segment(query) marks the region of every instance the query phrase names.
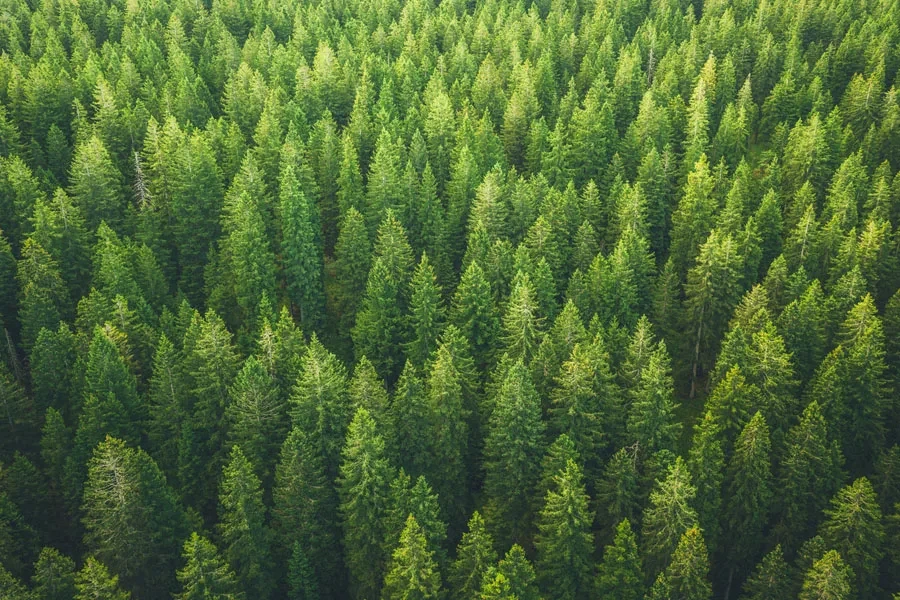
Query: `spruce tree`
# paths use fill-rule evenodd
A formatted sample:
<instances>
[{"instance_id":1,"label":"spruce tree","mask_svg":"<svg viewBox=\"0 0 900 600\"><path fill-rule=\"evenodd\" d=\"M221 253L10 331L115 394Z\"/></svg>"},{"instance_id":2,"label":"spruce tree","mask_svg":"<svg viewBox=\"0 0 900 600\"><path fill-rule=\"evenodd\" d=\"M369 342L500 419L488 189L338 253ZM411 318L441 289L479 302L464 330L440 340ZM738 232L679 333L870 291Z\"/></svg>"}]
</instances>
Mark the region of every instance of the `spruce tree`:
<instances>
[{"instance_id":1,"label":"spruce tree","mask_svg":"<svg viewBox=\"0 0 900 600\"><path fill-rule=\"evenodd\" d=\"M347 566L350 572L350 586L353 596L360 599L374 596L380 588L384 572L384 558L382 548L385 533L383 529L385 516L389 505L389 489L392 469L385 457L384 441L376 431L376 423L365 408L359 408L350 424L343 451L338 484L340 499L340 510L343 521L343 540Z\"/></svg>"},{"instance_id":2,"label":"spruce tree","mask_svg":"<svg viewBox=\"0 0 900 600\"><path fill-rule=\"evenodd\" d=\"M774 549L768 553L756 567L743 586L742 600L762 600L770 598L787 597L790 584L790 571L785 559L780 545L776 545Z\"/></svg>"},{"instance_id":3,"label":"spruce tree","mask_svg":"<svg viewBox=\"0 0 900 600\"><path fill-rule=\"evenodd\" d=\"M399 544L393 554L386 574L381 596L385 600L401 600L411 598L419 598L423 600L439 598L441 586L440 573L434 559L433 550L429 550L425 534L411 513L400 536Z\"/></svg>"},{"instance_id":4,"label":"spruce tree","mask_svg":"<svg viewBox=\"0 0 900 600\"><path fill-rule=\"evenodd\" d=\"M690 473L679 456L670 467L664 480L657 482L657 487L650 495L650 502L644 511L642 537L643 553L650 574L658 574L668 566L670 558L683 534L689 529L697 525L697 514L692 505L697 491L691 482Z\"/></svg>"},{"instance_id":5,"label":"spruce tree","mask_svg":"<svg viewBox=\"0 0 900 600\"><path fill-rule=\"evenodd\" d=\"M222 474L219 496L219 514L218 531L223 547L223 555L236 574L245 594L261 598L268 598L272 591L273 583L270 572L270 553L271 533L266 522L260 480L253 472L253 466L238 446L233 446Z\"/></svg>"},{"instance_id":6,"label":"spruce tree","mask_svg":"<svg viewBox=\"0 0 900 600\"><path fill-rule=\"evenodd\" d=\"M854 590L852 586L852 571L843 560L838 552L834 550L830 550L820 559L816 561L805 575L799 600L848 600L854 596Z\"/></svg>"},{"instance_id":7,"label":"spruce tree","mask_svg":"<svg viewBox=\"0 0 900 600\"><path fill-rule=\"evenodd\" d=\"M54 548L46 547L41 550L39 558L35 564L32 579L33 589L36 600L71 600L75 594L75 562Z\"/></svg>"},{"instance_id":8,"label":"spruce tree","mask_svg":"<svg viewBox=\"0 0 900 600\"><path fill-rule=\"evenodd\" d=\"M448 576L448 585L454 597L463 600L479 600L485 576L496 563L497 557L494 547L494 541L486 529L484 521L479 512L475 511L468 523L468 531L464 533L457 547L456 558L450 568Z\"/></svg>"},{"instance_id":9,"label":"spruce tree","mask_svg":"<svg viewBox=\"0 0 900 600\"><path fill-rule=\"evenodd\" d=\"M593 516L588 507L589 500L585 492L581 470L574 461L569 460L564 469L556 475L556 489L547 493L544 506L537 518L538 535L535 540L537 551L537 572L542 589L562 599L576 600L589 598L592 590L593 578L593 537L591 530Z\"/></svg>"},{"instance_id":10,"label":"spruce tree","mask_svg":"<svg viewBox=\"0 0 900 600\"><path fill-rule=\"evenodd\" d=\"M434 270L428 259L427 255L423 253L410 284L409 326L410 340L405 347L407 359L411 360L413 364L422 367L426 363L437 346L437 342L443 327L445 316L441 293Z\"/></svg>"},{"instance_id":11,"label":"spruce tree","mask_svg":"<svg viewBox=\"0 0 900 600\"><path fill-rule=\"evenodd\" d=\"M105 565L92 556L88 556L81 570L76 574L75 583L76 593L73 600L94 600L100 598L111 600L130 600L131 594L119 588L119 576L111 575Z\"/></svg>"},{"instance_id":12,"label":"spruce tree","mask_svg":"<svg viewBox=\"0 0 900 600\"><path fill-rule=\"evenodd\" d=\"M210 541L195 532L185 541L182 556L185 562L184 567L177 572L177 577L182 589L181 593L174 596L179 600L200 600L210 598L215 598L223 600L236 600L242 597L236 576L220 556L217 549Z\"/></svg>"},{"instance_id":13,"label":"spruce tree","mask_svg":"<svg viewBox=\"0 0 900 600\"><path fill-rule=\"evenodd\" d=\"M615 598L621 600L640 600L643 596L644 592L642 568L635 535L628 519L623 519L617 526L615 536L612 543L605 548L602 561L600 565L596 582L596 593L605 598Z\"/></svg>"},{"instance_id":14,"label":"spruce tree","mask_svg":"<svg viewBox=\"0 0 900 600\"><path fill-rule=\"evenodd\" d=\"M671 597L687 600L710 600L712 596L712 587L709 581L709 560L705 543L700 529L695 526L686 531L682 536L671 558L670 564L666 570L666 579Z\"/></svg>"}]
</instances>

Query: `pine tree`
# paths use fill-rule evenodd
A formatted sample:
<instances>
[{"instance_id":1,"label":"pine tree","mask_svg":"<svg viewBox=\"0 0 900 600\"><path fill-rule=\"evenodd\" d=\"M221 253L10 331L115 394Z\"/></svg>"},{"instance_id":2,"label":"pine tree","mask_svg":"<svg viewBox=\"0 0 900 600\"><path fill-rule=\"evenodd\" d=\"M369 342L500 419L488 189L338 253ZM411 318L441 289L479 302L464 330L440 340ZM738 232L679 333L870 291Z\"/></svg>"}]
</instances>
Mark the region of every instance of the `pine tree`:
<instances>
[{"instance_id":1,"label":"pine tree","mask_svg":"<svg viewBox=\"0 0 900 600\"><path fill-rule=\"evenodd\" d=\"M301 373L290 399L292 420L295 427L300 427L310 437L310 441L315 444L323 462L326 478L331 482L337 477L341 458L341 449L344 444L346 431L350 421L350 403L347 388L347 375L345 366L317 340L314 334L302 362Z\"/></svg>"},{"instance_id":2,"label":"pine tree","mask_svg":"<svg viewBox=\"0 0 900 600\"><path fill-rule=\"evenodd\" d=\"M728 539L732 541L729 553L736 564L747 564L755 558L762 543L774 493L770 469L771 447L767 425L761 413L757 412L742 431L735 444L734 453L728 465L728 500L725 512L727 523ZM740 538L740 544L735 544L738 534Z\"/></svg>"},{"instance_id":3,"label":"pine tree","mask_svg":"<svg viewBox=\"0 0 900 600\"><path fill-rule=\"evenodd\" d=\"M484 520L476 510L468 522L468 531L462 535L462 539L457 547L456 558L450 568L448 576L448 583L454 598L462 600L479 600L485 576L495 564L497 559L493 540L485 528Z\"/></svg>"},{"instance_id":4,"label":"pine tree","mask_svg":"<svg viewBox=\"0 0 900 600\"><path fill-rule=\"evenodd\" d=\"M502 542L521 541L527 531L529 520L529 505L539 474L539 459L543 452L544 425L541 419L540 400L524 365L520 359L507 373L506 378L495 400L484 447L485 491L488 500L485 511L495 539Z\"/></svg>"},{"instance_id":5,"label":"pine tree","mask_svg":"<svg viewBox=\"0 0 900 600\"><path fill-rule=\"evenodd\" d=\"M657 487L650 495L650 503L644 511L643 520L642 542L644 547L643 552L649 572L658 574L668 566L671 556L683 534L697 524L697 513L692 506L696 493L696 488L692 485L689 471L679 456L669 468L665 479L657 482Z\"/></svg>"},{"instance_id":6,"label":"pine tree","mask_svg":"<svg viewBox=\"0 0 900 600\"><path fill-rule=\"evenodd\" d=\"M333 488L326 478L321 458L310 438L300 427L294 427L283 444L279 461L276 468L273 492L272 525L275 538L276 557L289 564L294 560L294 547L301 548L305 563L310 572L304 576L304 585L312 585L326 593L338 585L335 574L339 571L338 562L340 552L337 542L337 499Z\"/></svg>"},{"instance_id":7,"label":"pine tree","mask_svg":"<svg viewBox=\"0 0 900 600\"><path fill-rule=\"evenodd\" d=\"M93 232L102 220L117 230L123 223L125 215L125 206L121 174L117 169L107 148L98 136L94 135L76 146L70 170L71 193L76 203L81 209L87 222L88 228Z\"/></svg>"},{"instance_id":8,"label":"pine tree","mask_svg":"<svg viewBox=\"0 0 900 600\"><path fill-rule=\"evenodd\" d=\"M76 591L75 584L75 562L54 548L46 547L41 550L39 558L35 565L32 579L33 589L36 600L71 600L74 596Z\"/></svg>"},{"instance_id":9,"label":"pine tree","mask_svg":"<svg viewBox=\"0 0 900 600\"><path fill-rule=\"evenodd\" d=\"M711 412L707 412L696 426L687 463L697 490L695 505L698 517L698 522L704 534L704 538L709 540L708 547L715 551L719 540L723 485L725 477L725 455L719 438L721 431L715 418Z\"/></svg>"},{"instance_id":10,"label":"pine tree","mask_svg":"<svg viewBox=\"0 0 900 600\"><path fill-rule=\"evenodd\" d=\"M453 300L450 321L455 324L470 343L476 368L483 373L493 361L493 351L496 347L500 324L496 314L490 285L485 276L484 272L477 262L473 260L462 274Z\"/></svg>"},{"instance_id":11,"label":"pine tree","mask_svg":"<svg viewBox=\"0 0 900 600\"><path fill-rule=\"evenodd\" d=\"M376 423L365 408L359 408L350 424L343 452L338 485L344 534L343 540L347 566L350 572L351 591L356 598L374 597L380 586L384 571L384 558L382 549L384 517L388 508L391 468L384 455L384 441L376 432Z\"/></svg>"},{"instance_id":12,"label":"pine tree","mask_svg":"<svg viewBox=\"0 0 900 600\"><path fill-rule=\"evenodd\" d=\"M688 600L709 600L712 596L712 587L708 579L709 575L709 562L706 546L699 528L695 526L686 531L682 536L672 556L671 561L666 571L666 579L669 589L670 597Z\"/></svg>"},{"instance_id":13,"label":"pine tree","mask_svg":"<svg viewBox=\"0 0 900 600\"><path fill-rule=\"evenodd\" d=\"M503 319L501 337L507 352L512 359L521 359L528 365L536 352L542 335L544 317L539 313L531 280L528 275L520 274L516 279Z\"/></svg>"},{"instance_id":14,"label":"pine tree","mask_svg":"<svg viewBox=\"0 0 900 600\"><path fill-rule=\"evenodd\" d=\"M444 324L445 314L440 290L434 270L428 259L424 252L410 283L409 327L411 338L406 347L406 357L419 367L424 366L437 346L437 342Z\"/></svg>"},{"instance_id":15,"label":"pine tree","mask_svg":"<svg viewBox=\"0 0 900 600\"><path fill-rule=\"evenodd\" d=\"M323 326L325 303L322 236L318 209L313 201L304 194L294 173L293 167L288 163L283 170L280 181L280 210L282 226L282 240L281 244L283 268L289 297L299 311L300 321L305 330L315 330Z\"/></svg>"},{"instance_id":16,"label":"pine tree","mask_svg":"<svg viewBox=\"0 0 900 600\"><path fill-rule=\"evenodd\" d=\"M853 575L852 571L842 559L839 553L834 550L830 550L820 559L815 562L805 576L798 600L848 600L853 597L853 589L851 581Z\"/></svg>"},{"instance_id":17,"label":"pine tree","mask_svg":"<svg viewBox=\"0 0 900 600\"><path fill-rule=\"evenodd\" d=\"M153 360L153 371L150 379L149 404L148 410L149 416L147 427L151 453L164 472L168 474L176 473L178 456L178 440L185 417L184 412L186 394L183 388L183 379L176 349L164 332L160 337Z\"/></svg>"},{"instance_id":18,"label":"pine tree","mask_svg":"<svg viewBox=\"0 0 900 600\"><path fill-rule=\"evenodd\" d=\"M786 562L780 545L777 546L763 558L743 585L742 600L761 600L788 596L788 589L790 585L790 574L789 567Z\"/></svg>"},{"instance_id":19,"label":"pine tree","mask_svg":"<svg viewBox=\"0 0 900 600\"><path fill-rule=\"evenodd\" d=\"M215 598L223 600L236 600L242 596L235 574L220 556L217 549L210 541L195 532L185 541L182 556L186 562L184 568L177 571L177 577L182 589L181 593L174 596L179 600L200 600L210 598Z\"/></svg>"},{"instance_id":20,"label":"pine tree","mask_svg":"<svg viewBox=\"0 0 900 600\"><path fill-rule=\"evenodd\" d=\"M427 458L424 465L424 475L431 481L436 482L435 487L442 504L443 513L448 519L452 531L457 530L464 512L468 492L466 460L469 435L467 410L465 410L461 377L449 348L445 345L440 345L426 383L427 409L425 424L428 437Z\"/></svg>"},{"instance_id":21,"label":"pine tree","mask_svg":"<svg viewBox=\"0 0 900 600\"><path fill-rule=\"evenodd\" d=\"M352 206L344 216L340 226L340 232L335 247L335 273L340 292L337 299L340 311L342 332L348 333L352 330L366 290L367 275L372 261L371 244L362 214Z\"/></svg>"},{"instance_id":22,"label":"pine tree","mask_svg":"<svg viewBox=\"0 0 900 600\"><path fill-rule=\"evenodd\" d=\"M602 516L598 522L606 524L607 528L611 528L615 523L625 520L637 523L640 516L642 498L641 483L638 471L638 465L637 448L633 446L629 448L621 448L613 454L607 464L601 477L596 485L596 494L597 506Z\"/></svg>"},{"instance_id":23,"label":"pine tree","mask_svg":"<svg viewBox=\"0 0 900 600\"><path fill-rule=\"evenodd\" d=\"M270 564L269 560L271 533L266 523L260 480L253 472L252 464L244 455L239 446L233 446L228 461L223 471L219 495L219 518L218 529L224 550L223 555L236 574L246 596L268 598L273 588L273 582L269 572Z\"/></svg>"},{"instance_id":24,"label":"pine tree","mask_svg":"<svg viewBox=\"0 0 900 600\"><path fill-rule=\"evenodd\" d=\"M174 567L178 559L181 540L187 535L187 520L172 491L166 484L164 476L153 461L143 450L130 448L120 440L108 437L97 446L89 463L82 508L86 547L96 556L110 566L117 575L142 597L155 598L168 597L168 593L173 584Z\"/></svg>"},{"instance_id":25,"label":"pine tree","mask_svg":"<svg viewBox=\"0 0 900 600\"><path fill-rule=\"evenodd\" d=\"M288 570L289 598L296 600L316 600L319 596L318 586L313 572L300 543L296 542L293 547L290 560L288 564Z\"/></svg>"},{"instance_id":26,"label":"pine tree","mask_svg":"<svg viewBox=\"0 0 900 600\"><path fill-rule=\"evenodd\" d=\"M87 291L90 264L89 235L82 211L62 189L57 189L50 201L39 200L34 208L32 237L59 265L60 273L69 290L71 297L78 298Z\"/></svg>"},{"instance_id":27,"label":"pine tree","mask_svg":"<svg viewBox=\"0 0 900 600\"><path fill-rule=\"evenodd\" d=\"M642 600L644 592L642 568L636 540L632 527L628 519L623 519L616 528L615 538L612 543L605 548L602 561L600 565L596 583L596 593L605 598L615 598L621 600Z\"/></svg>"},{"instance_id":28,"label":"pine tree","mask_svg":"<svg viewBox=\"0 0 900 600\"><path fill-rule=\"evenodd\" d=\"M21 251L21 257L18 263L17 278L19 285L19 306L18 317L21 328L21 337L26 350L30 350L43 327L52 330L57 329L61 318L68 315L70 301L57 264L37 242L30 238L25 241Z\"/></svg>"},{"instance_id":29,"label":"pine tree","mask_svg":"<svg viewBox=\"0 0 900 600\"><path fill-rule=\"evenodd\" d=\"M632 401L627 424L628 437L637 443L641 452L647 455L662 449L673 450L682 425L675 420L674 411L678 408L674 396L674 387L665 342L660 342L658 348L651 354L646 368L642 370L640 381L632 391Z\"/></svg>"},{"instance_id":30,"label":"pine tree","mask_svg":"<svg viewBox=\"0 0 900 600\"><path fill-rule=\"evenodd\" d=\"M852 574L851 578L854 582L853 588L862 597L876 595L878 588L878 566L883 554L882 546L885 538L880 509L874 489L868 479L862 477L839 490L831 502L831 507L825 510L826 520L821 524L820 532L828 547L840 553Z\"/></svg>"},{"instance_id":31,"label":"pine tree","mask_svg":"<svg viewBox=\"0 0 900 600\"><path fill-rule=\"evenodd\" d=\"M399 544L394 552L386 574L382 594L383 600L401 600L411 598L418 598L425 600L439 597L441 585L440 574L434 560L433 551L428 548L426 537L414 516L410 513L400 537Z\"/></svg>"},{"instance_id":32,"label":"pine tree","mask_svg":"<svg viewBox=\"0 0 900 600\"><path fill-rule=\"evenodd\" d=\"M507 553L499 562L496 569L497 574L504 576L507 582L510 594L519 600L539 600L540 595L535 582L536 576L533 568L521 546L513 545ZM486 594L493 569L485 575L485 583L482 589L482 595Z\"/></svg>"},{"instance_id":33,"label":"pine tree","mask_svg":"<svg viewBox=\"0 0 900 600\"><path fill-rule=\"evenodd\" d=\"M574 600L590 597L593 581L593 568L592 564L593 538L591 531L593 516L588 507L588 498L583 484L581 470L574 461L569 460L564 469L556 475L556 489L547 493L544 506L537 518L538 535L535 540L537 551L537 573L543 589L561 599Z\"/></svg>"},{"instance_id":34,"label":"pine tree","mask_svg":"<svg viewBox=\"0 0 900 600\"><path fill-rule=\"evenodd\" d=\"M106 566L90 555L86 560L83 567L77 574L75 580L76 595L73 600L94 600L100 598L111 600L130 600L131 594L119 588L119 576L110 574Z\"/></svg>"},{"instance_id":35,"label":"pine tree","mask_svg":"<svg viewBox=\"0 0 900 600\"><path fill-rule=\"evenodd\" d=\"M274 465L281 442L286 435L289 428L289 419L286 407L281 401L274 381L266 371L262 363L253 356L249 356L230 388L230 400L225 412L230 425L228 429L228 438L231 443L240 447L267 489L270 486Z\"/></svg>"},{"instance_id":36,"label":"pine tree","mask_svg":"<svg viewBox=\"0 0 900 600\"><path fill-rule=\"evenodd\" d=\"M405 526L406 518L411 515L415 518L427 541L428 549L433 554L439 568L447 563L443 546L446 539L446 525L441 518L438 498L424 477L420 475L415 482L401 469L391 483L389 509L385 519L384 527L386 538L384 543L385 557L389 560L399 543L399 536Z\"/></svg>"}]
</instances>

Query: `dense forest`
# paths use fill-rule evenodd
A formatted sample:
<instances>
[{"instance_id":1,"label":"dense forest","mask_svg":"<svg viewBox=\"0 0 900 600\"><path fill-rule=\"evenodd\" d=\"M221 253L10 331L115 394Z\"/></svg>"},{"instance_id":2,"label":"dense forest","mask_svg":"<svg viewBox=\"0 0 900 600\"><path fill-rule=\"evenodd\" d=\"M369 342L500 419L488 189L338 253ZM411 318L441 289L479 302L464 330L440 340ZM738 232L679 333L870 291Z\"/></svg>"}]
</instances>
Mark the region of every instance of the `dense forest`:
<instances>
[{"instance_id":1,"label":"dense forest","mask_svg":"<svg viewBox=\"0 0 900 600\"><path fill-rule=\"evenodd\" d=\"M900 598L900 26L899 0L0 0L0 597L4 600L645 600L856 600Z\"/></svg>"}]
</instances>

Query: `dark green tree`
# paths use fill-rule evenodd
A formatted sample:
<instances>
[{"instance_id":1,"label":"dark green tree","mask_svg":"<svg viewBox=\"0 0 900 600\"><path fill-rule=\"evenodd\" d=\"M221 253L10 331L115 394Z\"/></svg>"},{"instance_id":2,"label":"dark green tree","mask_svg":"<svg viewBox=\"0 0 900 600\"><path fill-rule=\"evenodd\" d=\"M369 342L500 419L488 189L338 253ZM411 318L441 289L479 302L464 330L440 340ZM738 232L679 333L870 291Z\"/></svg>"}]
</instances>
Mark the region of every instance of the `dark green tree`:
<instances>
[{"instance_id":1,"label":"dark green tree","mask_svg":"<svg viewBox=\"0 0 900 600\"><path fill-rule=\"evenodd\" d=\"M742 600L760 600L771 598L787 596L790 585L790 568L786 562L780 545L776 545L774 549L768 553L756 567L743 586Z\"/></svg>"},{"instance_id":2,"label":"dark green tree","mask_svg":"<svg viewBox=\"0 0 900 600\"><path fill-rule=\"evenodd\" d=\"M34 567L34 573L32 577L33 590L37 600L71 600L75 594L75 562L70 558L62 554L54 548L46 547L42 551Z\"/></svg>"},{"instance_id":3,"label":"dark green tree","mask_svg":"<svg viewBox=\"0 0 900 600\"><path fill-rule=\"evenodd\" d=\"M450 568L448 576L448 584L455 598L463 600L478 600L481 596L481 592L485 576L497 562L497 556L492 538L485 528L485 524L479 512L475 511L468 523L468 531L464 533L457 547L456 558Z\"/></svg>"},{"instance_id":4,"label":"dark green tree","mask_svg":"<svg viewBox=\"0 0 900 600\"><path fill-rule=\"evenodd\" d=\"M210 541L194 532L184 543L182 557L185 562L184 567L177 572L177 578L183 592L174 596L179 600L196 600L212 598L224 600L237 600L243 597L236 577L234 573L220 556L216 547Z\"/></svg>"},{"instance_id":5,"label":"dark green tree","mask_svg":"<svg viewBox=\"0 0 900 600\"><path fill-rule=\"evenodd\" d=\"M670 597L688 600L709 600L712 596L712 587L709 581L709 560L705 543L700 529L695 526L685 531L672 555L670 563L666 571L665 577L669 590Z\"/></svg>"},{"instance_id":6,"label":"dark green tree","mask_svg":"<svg viewBox=\"0 0 900 600\"><path fill-rule=\"evenodd\" d=\"M621 600L639 600L643 598L644 592L642 568L635 535L628 519L623 519L616 528L616 532L612 544L606 546L599 569L596 584L596 593L605 598L615 598Z\"/></svg>"},{"instance_id":7,"label":"dark green tree","mask_svg":"<svg viewBox=\"0 0 900 600\"><path fill-rule=\"evenodd\" d=\"M691 482L690 474L683 460L679 456L669 468L665 479L657 482L656 488L650 495L649 504L644 511L642 537L643 553L650 574L663 572L669 564L671 556L684 533L697 525L697 513L692 506L696 493L696 489Z\"/></svg>"}]
</instances>

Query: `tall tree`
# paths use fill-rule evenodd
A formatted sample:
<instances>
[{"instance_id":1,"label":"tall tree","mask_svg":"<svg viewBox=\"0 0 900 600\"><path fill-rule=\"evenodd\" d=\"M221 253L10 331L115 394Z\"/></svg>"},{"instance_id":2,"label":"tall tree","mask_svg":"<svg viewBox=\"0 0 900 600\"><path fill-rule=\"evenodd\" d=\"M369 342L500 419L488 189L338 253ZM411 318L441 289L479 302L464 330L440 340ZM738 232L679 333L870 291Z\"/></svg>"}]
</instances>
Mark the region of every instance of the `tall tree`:
<instances>
[{"instance_id":1,"label":"tall tree","mask_svg":"<svg viewBox=\"0 0 900 600\"><path fill-rule=\"evenodd\" d=\"M678 457L670 467L664 480L657 482L657 487L650 495L650 503L644 511L642 537L645 560L650 574L658 574L668 566L671 556L684 533L697 524L697 513L692 506L696 493L696 489L691 482L690 474L682 459Z\"/></svg>"},{"instance_id":2,"label":"tall tree","mask_svg":"<svg viewBox=\"0 0 900 600\"><path fill-rule=\"evenodd\" d=\"M382 548L384 537L383 525L389 501L389 488L392 469L384 455L385 451L384 441L376 431L376 423L365 408L359 408L350 424L343 452L338 483L340 498L340 511L343 519L344 545L347 566L350 572L350 585L354 598L374 597L381 585L385 563Z\"/></svg>"},{"instance_id":3,"label":"tall tree","mask_svg":"<svg viewBox=\"0 0 900 600\"><path fill-rule=\"evenodd\" d=\"M177 577L183 591L175 596L178 600L199 600L213 598L224 600L236 600L241 597L240 588L234 573L220 556L218 550L210 541L195 532L185 541L182 556L185 561L184 567L177 572Z\"/></svg>"},{"instance_id":4,"label":"tall tree","mask_svg":"<svg viewBox=\"0 0 900 600\"><path fill-rule=\"evenodd\" d=\"M433 551L429 549L426 538L414 516L410 514L400 536L399 545L393 553L385 579L381 597L385 600L401 600L410 598L435 599L439 597L441 585L440 573L434 560Z\"/></svg>"},{"instance_id":5,"label":"tall tree","mask_svg":"<svg viewBox=\"0 0 900 600\"><path fill-rule=\"evenodd\" d=\"M665 576L671 597L687 600L709 600L712 596L712 587L709 581L709 560L706 547L700 529L695 526L687 530L682 536L673 554Z\"/></svg>"},{"instance_id":6,"label":"tall tree","mask_svg":"<svg viewBox=\"0 0 900 600\"><path fill-rule=\"evenodd\" d=\"M462 600L479 600L485 576L495 564L497 560L493 539L487 531L481 515L476 511L468 521L468 531L464 533L457 547L456 558L449 570L448 583L455 598Z\"/></svg>"},{"instance_id":7,"label":"tall tree","mask_svg":"<svg viewBox=\"0 0 900 600\"><path fill-rule=\"evenodd\" d=\"M219 518L218 529L224 550L224 556L236 574L246 595L267 599L272 592L273 582L269 568L271 534L265 519L265 510L259 478L254 474L252 465L238 446L233 446L227 463L223 471L219 496Z\"/></svg>"},{"instance_id":8,"label":"tall tree","mask_svg":"<svg viewBox=\"0 0 900 600\"><path fill-rule=\"evenodd\" d=\"M848 600L853 597L852 576L852 571L842 559L839 553L834 550L830 550L820 559L815 562L805 576L798 600Z\"/></svg>"},{"instance_id":9,"label":"tall tree","mask_svg":"<svg viewBox=\"0 0 900 600\"><path fill-rule=\"evenodd\" d=\"M599 569L596 584L596 591L602 598L616 598L622 600L640 600L644 594L643 577L642 568L635 535L628 519L623 519L617 526L614 540L611 545L606 546Z\"/></svg>"},{"instance_id":10,"label":"tall tree","mask_svg":"<svg viewBox=\"0 0 900 600\"><path fill-rule=\"evenodd\" d=\"M76 574L75 582L76 594L74 600L94 600L100 598L112 600L130 600L131 594L120 589L118 575L111 575L105 565L92 556L86 559L82 569Z\"/></svg>"},{"instance_id":11,"label":"tall tree","mask_svg":"<svg viewBox=\"0 0 900 600\"><path fill-rule=\"evenodd\" d=\"M583 483L581 470L574 461L569 460L564 469L556 475L556 490L550 490L545 497L545 504L537 519L538 534L535 540L537 551L537 573L543 589L561 599L576 600L589 598L592 590L593 580L593 566L592 562L593 538L591 531L593 516L588 507L588 499Z\"/></svg>"},{"instance_id":12,"label":"tall tree","mask_svg":"<svg viewBox=\"0 0 900 600\"><path fill-rule=\"evenodd\" d=\"M410 339L406 346L406 357L419 367L424 366L437 346L438 339L443 327L445 315L441 293L434 270L424 251L410 283L409 327Z\"/></svg>"}]
</instances>

